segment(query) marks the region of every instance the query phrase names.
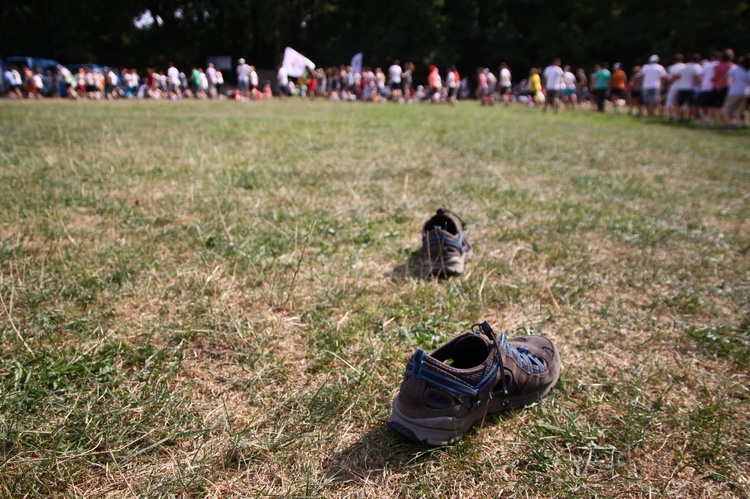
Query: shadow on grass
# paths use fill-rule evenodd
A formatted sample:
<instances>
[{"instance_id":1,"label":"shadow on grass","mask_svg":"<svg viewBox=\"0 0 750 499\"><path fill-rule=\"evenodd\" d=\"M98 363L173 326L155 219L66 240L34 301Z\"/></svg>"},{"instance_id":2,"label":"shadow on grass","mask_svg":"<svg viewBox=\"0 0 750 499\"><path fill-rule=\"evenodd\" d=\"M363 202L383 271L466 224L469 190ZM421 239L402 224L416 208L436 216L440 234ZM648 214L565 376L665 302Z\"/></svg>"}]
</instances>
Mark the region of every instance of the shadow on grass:
<instances>
[{"instance_id":1,"label":"shadow on grass","mask_svg":"<svg viewBox=\"0 0 750 499\"><path fill-rule=\"evenodd\" d=\"M456 457L481 444L481 439L476 439L476 432L482 431L478 424L473 426L457 444L449 446L433 447L408 441L383 424L365 434L356 442L330 457L325 464L325 474L330 482L341 484L366 483L385 473L399 475L414 469L419 469L426 463L440 461L446 453ZM485 426L501 425L508 419L514 417L515 410L488 416Z\"/></svg>"},{"instance_id":2,"label":"shadow on grass","mask_svg":"<svg viewBox=\"0 0 750 499\"><path fill-rule=\"evenodd\" d=\"M407 261L393 268L390 272L386 273L386 276L390 278L395 284L408 278L423 278L427 280L433 279L442 280L451 278L443 272L425 276L422 275L422 256L421 249L412 251Z\"/></svg>"},{"instance_id":3,"label":"shadow on grass","mask_svg":"<svg viewBox=\"0 0 750 499\"><path fill-rule=\"evenodd\" d=\"M386 275L395 283L402 281L408 278L421 278L422 267L421 254L421 249L412 251L407 261L395 267L389 272Z\"/></svg>"},{"instance_id":4,"label":"shadow on grass","mask_svg":"<svg viewBox=\"0 0 750 499\"><path fill-rule=\"evenodd\" d=\"M326 473L330 480L337 483L358 482L364 482L373 477L388 472L397 474L408 468L417 467L421 463L438 459L441 454L450 451L451 447L430 447L420 444L409 442L389 429L384 424L363 435L359 440L348 447L330 457L325 465Z\"/></svg>"},{"instance_id":5,"label":"shadow on grass","mask_svg":"<svg viewBox=\"0 0 750 499\"><path fill-rule=\"evenodd\" d=\"M670 128L678 128L712 134L722 136L740 136L750 132L750 128L746 125L735 125L730 128L726 128L717 124L702 125L698 120L683 120L685 119L670 120L666 117L662 116L658 116L651 118L633 115L628 117L639 121L645 125L658 126Z\"/></svg>"}]
</instances>

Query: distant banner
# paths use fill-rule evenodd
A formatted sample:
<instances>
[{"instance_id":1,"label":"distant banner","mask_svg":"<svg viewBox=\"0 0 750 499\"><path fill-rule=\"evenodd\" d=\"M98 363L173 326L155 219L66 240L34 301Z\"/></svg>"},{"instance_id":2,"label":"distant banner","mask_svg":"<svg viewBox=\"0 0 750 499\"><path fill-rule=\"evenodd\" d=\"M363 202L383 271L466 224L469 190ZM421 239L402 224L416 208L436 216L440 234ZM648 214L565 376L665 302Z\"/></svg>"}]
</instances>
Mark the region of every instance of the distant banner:
<instances>
[{"instance_id":1,"label":"distant banner","mask_svg":"<svg viewBox=\"0 0 750 499\"><path fill-rule=\"evenodd\" d=\"M362 73L363 53L361 52L353 56L351 63L352 70L357 73Z\"/></svg>"},{"instance_id":2,"label":"distant banner","mask_svg":"<svg viewBox=\"0 0 750 499\"><path fill-rule=\"evenodd\" d=\"M215 68L221 70L232 70L232 60L231 56L209 56L207 62L213 63Z\"/></svg>"},{"instance_id":3,"label":"distant banner","mask_svg":"<svg viewBox=\"0 0 750 499\"><path fill-rule=\"evenodd\" d=\"M288 76L293 77L299 77L303 75L306 69L315 69L315 64L310 60L290 47L286 47L282 64L283 68L286 69Z\"/></svg>"}]
</instances>

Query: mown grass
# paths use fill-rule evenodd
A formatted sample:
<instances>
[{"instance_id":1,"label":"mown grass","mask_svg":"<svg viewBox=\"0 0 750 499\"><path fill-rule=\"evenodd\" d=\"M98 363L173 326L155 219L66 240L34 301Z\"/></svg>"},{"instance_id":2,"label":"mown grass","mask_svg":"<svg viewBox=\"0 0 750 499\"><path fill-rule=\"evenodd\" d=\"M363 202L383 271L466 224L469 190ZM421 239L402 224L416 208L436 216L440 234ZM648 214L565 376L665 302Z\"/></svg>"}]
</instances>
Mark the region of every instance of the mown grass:
<instances>
[{"instance_id":1,"label":"mown grass","mask_svg":"<svg viewBox=\"0 0 750 499\"><path fill-rule=\"evenodd\" d=\"M291 102L230 102L0 103L0 496L177 496L446 497L645 495L747 497L750 484L750 418L748 384L750 361L750 136L745 130L726 133L585 112L553 115L522 108L348 105ZM426 449L406 442L383 426L408 357L415 347L432 348L483 319L512 335L535 332L551 336L560 347L565 368L558 388L537 405L499 417L452 448ZM440 205L463 215L476 253L463 278L425 282L412 272L422 222Z\"/></svg>"}]
</instances>

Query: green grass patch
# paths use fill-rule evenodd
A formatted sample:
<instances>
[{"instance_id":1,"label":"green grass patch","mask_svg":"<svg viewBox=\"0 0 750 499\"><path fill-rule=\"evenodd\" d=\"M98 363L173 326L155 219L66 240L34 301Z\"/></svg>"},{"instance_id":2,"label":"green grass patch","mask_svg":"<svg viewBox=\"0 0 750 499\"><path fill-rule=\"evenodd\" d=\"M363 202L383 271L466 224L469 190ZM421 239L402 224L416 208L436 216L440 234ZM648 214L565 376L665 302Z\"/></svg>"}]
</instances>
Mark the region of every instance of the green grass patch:
<instances>
[{"instance_id":1,"label":"green grass patch","mask_svg":"<svg viewBox=\"0 0 750 499\"><path fill-rule=\"evenodd\" d=\"M750 466L748 391L750 292L750 169L748 130L729 133L599 113L544 113L523 107L340 104L292 101L282 102L3 102L0 117L0 473L0 496L90 496L395 497L589 495L746 496ZM563 376L549 397L524 410L496 416L453 448L429 449L406 442L383 425L413 349L432 349L483 319L512 336L533 333L550 335L562 351ZM434 282L418 278L421 224L441 205L463 216L475 253L462 277Z\"/></svg>"}]
</instances>

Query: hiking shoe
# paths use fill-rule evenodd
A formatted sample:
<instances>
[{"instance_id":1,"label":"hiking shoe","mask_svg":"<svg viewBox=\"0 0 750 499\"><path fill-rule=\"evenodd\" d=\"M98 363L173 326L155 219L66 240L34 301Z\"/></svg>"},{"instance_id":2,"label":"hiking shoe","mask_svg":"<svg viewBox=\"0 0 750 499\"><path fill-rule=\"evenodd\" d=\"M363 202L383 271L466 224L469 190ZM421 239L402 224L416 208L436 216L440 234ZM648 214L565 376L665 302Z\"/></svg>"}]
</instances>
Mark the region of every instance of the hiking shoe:
<instances>
[{"instance_id":1,"label":"hiking shoe","mask_svg":"<svg viewBox=\"0 0 750 499\"><path fill-rule=\"evenodd\" d=\"M465 223L454 213L441 207L424 225L422 237L422 277L437 276L446 277L463 273L466 261L471 258L472 250L470 242L464 233Z\"/></svg>"},{"instance_id":2,"label":"hiking shoe","mask_svg":"<svg viewBox=\"0 0 750 499\"><path fill-rule=\"evenodd\" d=\"M410 440L433 446L454 445L475 424L488 414L523 407L547 395L559 380L561 363L558 351L550 339L540 336L524 336L507 342L503 333L498 338L486 321L480 325L472 325L472 332L461 334L430 354L418 349L408 361L400 391L393 401L392 412L387 422L390 428Z\"/></svg>"}]
</instances>

